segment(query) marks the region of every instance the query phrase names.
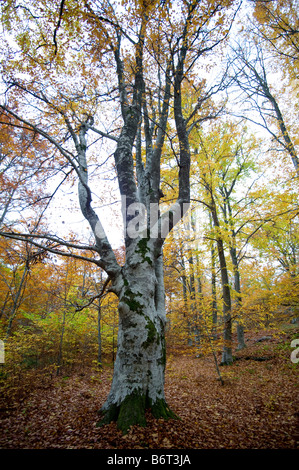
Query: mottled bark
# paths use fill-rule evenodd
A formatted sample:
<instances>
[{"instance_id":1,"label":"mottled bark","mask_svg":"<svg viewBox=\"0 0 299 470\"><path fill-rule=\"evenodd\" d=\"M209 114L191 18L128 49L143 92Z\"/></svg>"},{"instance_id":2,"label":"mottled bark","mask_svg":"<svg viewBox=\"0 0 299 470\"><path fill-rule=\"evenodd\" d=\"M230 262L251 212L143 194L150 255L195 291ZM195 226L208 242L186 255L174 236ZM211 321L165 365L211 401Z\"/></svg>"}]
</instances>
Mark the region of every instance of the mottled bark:
<instances>
[{"instance_id":1,"label":"mottled bark","mask_svg":"<svg viewBox=\"0 0 299 470\"><path fill-rule=\"evenodd\" d=\"M156 418L174 418L175 416L166 403L164 391L164 377L166 358L164 329L166 321L164 301L164 289L162 281L162 259L158 258L155 263L149 247L153 244L146 239L140 239L135 245L135 250L122 270L121 277L118 281L119 290L119 317L118 346L111 389L108 397L101 410L104 419L98 424L103 424L113 421L117 421L118 427L125 433L132 424L146 425L145 412L148 408Z\"/></svg>"},{"instance_id":2,"label":"mottled bark","mask_svg":"<svg viewBox=\"0 0 299 470\"><path fill-rule=\"evenodd\" d=\"M7 339L10 335L12 327L12 325L18 311L26 285L27 281L27 277L29 272L29 262L27 259L27 262L24 267L21 279L15 295L13 298L13 305L11 310L7 328L6 333L5 339Z\"/></svg>"}]
</instances>

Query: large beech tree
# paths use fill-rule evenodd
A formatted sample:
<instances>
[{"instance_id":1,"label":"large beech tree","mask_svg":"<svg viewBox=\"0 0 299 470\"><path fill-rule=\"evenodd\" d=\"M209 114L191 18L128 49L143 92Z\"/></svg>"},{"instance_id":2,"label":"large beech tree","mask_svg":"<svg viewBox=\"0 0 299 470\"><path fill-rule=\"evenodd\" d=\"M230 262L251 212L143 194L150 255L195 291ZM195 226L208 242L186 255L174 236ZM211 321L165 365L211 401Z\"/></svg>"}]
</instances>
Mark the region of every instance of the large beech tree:
<instances>
[{"instance_id":1,"label":"large beech tree","mask_svg":"<svg viewBox=\"0 0 299 470\"><path fill-rule=\"evenodd\" d=\"M168 233L184 214L190 199L190 155L187 124L197 121L205 96L203 82L196 69L199 60L227 38L239 2L210 0L146 1L64 1L33 0L17 2L10 0L2 8L2 20L5 34L2 51L3 96L1 102L2 126L15 125L45 140L56 161L64 169L67 162L71 177L78 182L79 206L92 231L95 243L78 245L47 233L20 233L2 230L2 235L22 239L58 254L84 258L79 249L92 251L93 256L86 258L108 274L110 289L119 298L119 323L118 346L111 389L103 408L103 422L117 421L119 428L125 431L133 424L145 425L145 410L149 407L155 417L174 417L165 400L164 390L165 346L164 334L165 316L162 245ZM125 263L119 263L105 233L104 226L92 204L92 195L100 191L96 183L97 170L108 156L95 142L101 138L112 151L122 205L125 239ZM159 204L162 195L160 185L164 140L169 138L169 119L176 125L170 142L177 168L178 196L169 210L160 215ZM183 105L184 84L187 80L198 100L191 114L185 115Z\"/></svg>"}]
</instances>

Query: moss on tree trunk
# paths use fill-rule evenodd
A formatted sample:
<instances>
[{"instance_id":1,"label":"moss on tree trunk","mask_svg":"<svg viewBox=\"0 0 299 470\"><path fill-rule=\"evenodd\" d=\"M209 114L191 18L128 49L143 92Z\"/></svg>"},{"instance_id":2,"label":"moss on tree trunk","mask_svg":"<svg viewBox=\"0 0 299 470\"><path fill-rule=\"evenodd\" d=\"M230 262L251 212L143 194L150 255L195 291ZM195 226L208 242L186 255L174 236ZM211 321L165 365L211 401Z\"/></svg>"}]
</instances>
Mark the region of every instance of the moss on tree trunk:
<instances>
[{"instance_id":1,"label":"moss on tree trunk","mask_svg":"<svg viewBox=\"0 0 299 470\"><path fill-rule=\"evenodd\" d=\"M148 409L155 418L167 419L176 417L165 402L164 387L164 379L166 359L165 336L164 328L166 319L165 310L165 297L161 298L157 294L158 283L155 266L143 259L139 259L141 255L148 254L149 251L145 242L141 239L137 246L135 264L131 266L126 266L122 273L123 288L119 295L119 316L117 356L114 365L113 379L110 392L101 410L103 419L97 425L116 422L119 429L125 434L132 425L146 426L146 413Z\"/></svg>"},{"instance_id":2,"label":"moss on tree trunk","mask_svg":"<svg viewBox=\"0 0 299 470\"><path fill-rule=\"evenodd\" d=\"M119 406L115 405L111 405L108 409L104 411L102 420L97 423L97 426L101 426L113 422L117 422L117 426L125 435L131 426L137 425L145 427L147 424L145 415L146 410L150 410L153 416L157 419L162 418L166 420L171 419L179 419L177 415L171 410L164 399L160 399L153 403L151 401L147 396L135 390L132 394L128 395Z\"/></svg>"},{"instance_id":3,"label":"moss on tree trunk","mask_svg":"<svg viewBox=\"0 0 299 470\"><path fill-rule=\"evenodd\" d=\"M168 419L179 419L177 415L171 410L164 399L160 399L155 402L155 403L151 405L151 411L153 416L157 419L162 418L167 420Z\"/></svg>"}]
</instances>

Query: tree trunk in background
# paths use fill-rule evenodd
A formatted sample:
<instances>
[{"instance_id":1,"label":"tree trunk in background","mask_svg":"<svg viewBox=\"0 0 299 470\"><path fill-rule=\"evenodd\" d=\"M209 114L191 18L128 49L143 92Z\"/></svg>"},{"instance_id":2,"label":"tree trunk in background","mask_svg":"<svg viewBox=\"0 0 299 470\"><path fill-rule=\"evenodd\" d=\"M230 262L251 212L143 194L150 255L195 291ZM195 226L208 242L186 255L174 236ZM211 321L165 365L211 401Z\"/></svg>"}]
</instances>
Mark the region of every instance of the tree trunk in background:
<instances>
[{"instance_id":1,"label":"tree trunk in background","mask_svg":"<svg viewBox=\"0 0 299 470\"><path fill-rule=\"evenodd\" d=\"M219 232L220 224L218 218L215 202L212 196L212 207L211 214L213 219L213 223L216 230L216 239L221 275L222 294L223 300L223 316L224 324L223 339L224 341L222 357L222 365L228 365L233 362L232 351L232 335L231 298L228 273L224 249L223 241Z\"/></svg>"},{"instance_id":2,"label":"tree trunk in background","mask_svg":"<svg viewBox=\"0 0 299 470\"><path fill-rule=\"evenodd\" d=\"M232 330L231 307L231 302L230 289L227 269L225 257L222 240L217 239L217 242L221 272L221 276L223 299L223 314L224 326L223 337L224 341L222 357L222 364L227 365L231 364L233 362L232 353Z\"/></svg>"},{"instance_id":3,"label":"tree trunk in background","mask_svg":"<svg viewBox=\"0 0 299 470\"><path fill-rule=\"evenodd\" d=\"M9 320L6 332L6 336L5 339L6 339L10 336L11 328L21 302L23 293L26 285L27 280L27 276L29 272L29 263L28 261L25 265L17 292L13 300L13 306L11 311Z\"/></svg>"},{"instance_id":4,"label":"tree trunk in background","mask_svg":"<svg viewBox=\"0 0 299 470\"><path fill-rule=\"evenodd\" d=\"M236 304L236 308L238 313L241 308L241 290L240 275L235 247L234 246L230 249L232 264L233 264L234 274L234 289L237 295ZM244 328L242 324L243 323L237 322L237 338L238 342L237 349L240 350L245 348L246 347L244 334Z\"/></svg>"},{"instance_id":5,"label":"tree trunk in background","mask_svg":"<svg viewBox=\"0 0 299 470\"><path fill-rule=\"evenodd\" d=\"M193 257L191 252L188 253L189 258L188 260L190 272L189 277L190 292L191 322L191 331L193 334L195 347L198 347L200 344L200 331L198 327L198 318L200 314L198 310L199 310L199 306L195 284L194 264Z\"/></svg>"},{"instance_id":6,"label":"tree trunk in background","mask_svg":"<svg viewBox=\"0 0 299 470\"><path fill-rule=\"evenodd\" d=\"M66 307L64 307L63 310L63 319L61 329L60 339L59 346L57 361L56 375L59 376L62 362L63 352L63 342L65 329L66 315Z\"/></svg>"},{"instance_id":7,"label":"tree trunk in background","mask_svg":"<svg viewBox=\"0 0 299 470\"><path fill-rule=\"evenodd\" d=\"M181 277L182 281L183 293L184 306L185 310L184 317L187 317L187 345L191 347L193 343L192 338L192 331L190 319L188 306L187 285L186 270L183 251L181 245L180 248L180 253L183 270Z\"/></svg>"}]
</instances>

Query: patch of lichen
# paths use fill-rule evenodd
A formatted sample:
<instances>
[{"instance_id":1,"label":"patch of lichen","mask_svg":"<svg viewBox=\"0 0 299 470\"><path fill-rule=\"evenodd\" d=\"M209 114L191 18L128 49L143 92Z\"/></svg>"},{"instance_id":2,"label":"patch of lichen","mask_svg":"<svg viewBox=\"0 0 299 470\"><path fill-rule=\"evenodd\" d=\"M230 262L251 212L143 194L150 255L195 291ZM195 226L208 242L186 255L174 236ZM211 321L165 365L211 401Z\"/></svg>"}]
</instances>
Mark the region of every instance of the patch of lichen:
<instances>
[{"instance_id":1,"label":"patch of lichen","mask_svg":"<svg viewBox=\"0 0 299 470\"><path fill-rule=\"evenodd\" d=\"M103 411L101 411L103 415L103 419L98 422L97 421L96 427L100 427L104 425L108 424L114 421L116 421L119 413L119 408L116 404L112 404L107 410Z\"/></svg>"},{"instance_id":2,"label":"patch of lichen","mask_svg":"<svg viewBox=\"0 0 299 470\"><path fill-rule=\"evenodd\" d=\"M147 241L148 243L148 238L141 238L138 242L137 244L138 248L136 249L136 253L141 254L142 258L143 258L143 262L147 262L150 266L151 265L153 264L151 259L147 254L149 251L150 253L150 248L148 246Z\"/></svg>"},{"instance_id":3,"label":"patch of lichen","mask_svg":"<svg viewBox=\"0 0 299 470\"><path fill-rule=\"evenodd\" d=\"M157 399L154 403L150 401L150 406L152 415L157 419L162 418L166 420L171 419L179 419L179 418L169 407L164 399Z\"/></svg>"},{"instance_id":4,"label":"patch of lichen","mask_svg":"<svg viewBox=\"0 0 299 470\"><path fill-rule=\"evenodd\" d=\"M141 294L137 292L137 293L132 292L131 288L127 288L124 293L124 295L122 299L122 301L126 303L130 309L130 310L135 312L138 314L142 315L143 313L143 305L135 298L141 296Z\"/></svg>"},{"instance_id":5,"label":"patch of lichen","mask_svg":"<svg viewBox=\"0 0 299 470\"><path fill-rule=\"evenodd\" d=\"M146 341L142 345L146 348L148 347L155 342L157 342L158 345L159 343L159 336L156 328L153 321L147 317L147 322L145 328L148 330L147 337Z\"/></svg>"}]
</instances>

